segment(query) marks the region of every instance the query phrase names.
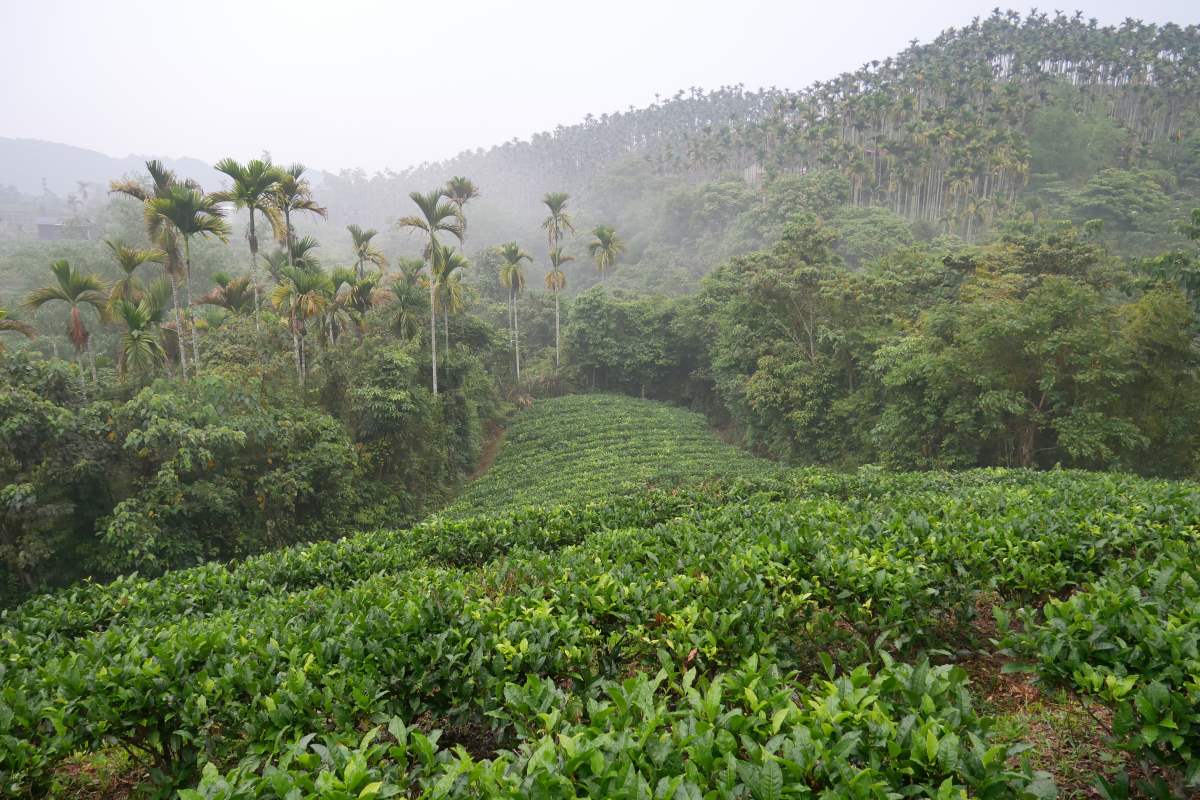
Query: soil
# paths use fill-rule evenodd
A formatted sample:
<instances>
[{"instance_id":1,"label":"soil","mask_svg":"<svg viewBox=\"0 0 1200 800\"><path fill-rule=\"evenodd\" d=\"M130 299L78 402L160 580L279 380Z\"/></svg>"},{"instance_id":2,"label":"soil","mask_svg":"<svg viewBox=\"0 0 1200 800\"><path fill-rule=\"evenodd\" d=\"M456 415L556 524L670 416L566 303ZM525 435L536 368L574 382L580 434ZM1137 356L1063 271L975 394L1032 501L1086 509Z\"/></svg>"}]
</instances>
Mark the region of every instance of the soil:
<instances>
[{"instance_id":1,"label":"soil","mask_svg":"<svg viewBox=\"0 0 1200 800\"><path fill-rule=\"evenodd\" d=\"M486 438L482 450L479 462L469 479L472 481L478 479L488 471L494 463L502 446L506 431L502 426L491 424L486 432Z\"/></svg>"}]
</instances>

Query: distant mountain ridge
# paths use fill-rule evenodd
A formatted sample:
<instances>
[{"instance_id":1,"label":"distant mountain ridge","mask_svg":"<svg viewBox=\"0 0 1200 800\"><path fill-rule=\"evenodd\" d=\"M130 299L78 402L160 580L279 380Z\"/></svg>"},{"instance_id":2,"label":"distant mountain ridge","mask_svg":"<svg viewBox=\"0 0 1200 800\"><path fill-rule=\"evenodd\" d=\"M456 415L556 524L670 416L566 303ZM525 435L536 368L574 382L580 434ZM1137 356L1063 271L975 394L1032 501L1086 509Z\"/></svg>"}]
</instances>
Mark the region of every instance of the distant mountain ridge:
<instances>
[{"instance_id":1,"label":"distant mountain ridge","mask_svg":"<svg viewBox=\"0 0 1200 800\"><path fill-rule=\"evenodd\" d=\"M0 186L12 186L24 195L41 196L44 188L59 196L78 192L81 181L106 187L109 181L129 174L145 172L144 162L156 157L182 177L195 179L207 188L214 186L216 176L210 164L195 158L168 158L151 155L132 155L116 158L90 149L36 139L0 137Z\"/></svg>"},{"instance_id":2,"label":"distant mountain ridge","mask_svg":"<svg viewBox=\"0 0 1200 800\"><path fill-rule=\"evenodd\" d=\"M62 199L79 192L80 181L89 184L88 193L105 190L111 180L133 175L145 175L145 162L156 158L182 178L195 180L207 191L216 190L226 179L207 162L191 157L170 158L159 155L131 155L117 158L86 148L38 139L0 137L0 189L12 187L22 194L34 198L42 196L44 178L45 188ZM305 174L314 187L320 188L334 176L329 172L310 168Z\"/></svg>"}]
</instances>

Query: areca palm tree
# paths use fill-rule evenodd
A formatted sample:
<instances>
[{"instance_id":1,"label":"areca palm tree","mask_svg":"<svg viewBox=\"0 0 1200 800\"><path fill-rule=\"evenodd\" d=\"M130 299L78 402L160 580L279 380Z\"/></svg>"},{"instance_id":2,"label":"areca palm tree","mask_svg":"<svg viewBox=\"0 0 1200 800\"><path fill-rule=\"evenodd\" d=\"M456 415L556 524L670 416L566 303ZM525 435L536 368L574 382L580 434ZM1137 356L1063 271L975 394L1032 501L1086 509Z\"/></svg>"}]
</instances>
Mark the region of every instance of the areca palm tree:
<instances>
[{"instance_id":1,"label":"areca palm tree","mask_svg":"<svg viewBox=\"0 0 1200 800\"><path fill-rule=\"evenodd\" d=\"M557 370L560 362L560 315L559 294L566 286L566 275L562 269L562 265L574 260L574 257L564 254L560 246L550 250L549 256L551 267L545 278L545 286L554 293L555 309L555 365Z\"/></svg>"},{"instance_id":2,"label":"areca palm tree","mask_svg":"<svg viewBox=\"0 0 1200 800\"><path fill-rule=\"evenodd\" d=\"M335 301L349 312L357 327L360 337L365 330L365 317L371 309L391 301L394 296L391 290L383 286L384 274L380 271L369 272L361 280L355 275L355 270L347 268L334 269L331 276L335 291Z\"/></svg>"},{"instance_id":3,"label":"areca palm tree","mask_svg":"<svg viewBox=\"0 0 1200 800\"><path fill-rule=\"evenodd\" d=\"M410 198L418 208L419 214L401 217L396 223L397 227L420 231L427 237L424 256L429 272L429 280L432 388L434 396L438 396L436 325L436 302L435 295L437 282L434 263L435 251L438 245L437 235L441 232L451 233L461 241L463 237L462 220L453 203L446 201L444 190L436 189L427 193L411 192Z\"/></svg>"},{"instance_id":4,"label":"areca palm tree","mask_svg":"<svg viewBox=\"0 0 1200 800\"><path fill-rule=\"evenodd\" d=\"M298 267L284 267L280 282L273 291L271 301L276 308L286 313L293 340L294 354L300 388L304 389L306 374L306 366L304 338L307 333L307 321L323 314L333 297L333 283L323 271L303 269Z\"/></svg>"},{"instance_id":5,"label":"areca palm tree","mask_svg":"<svg viewBox=\"0 0 1200 800\"><path fill-rule=\"evenodd\" d=\"M347 229L352 239L352 247L355 254L357 279L361 280L366 276L365 265L369 263L376 265L381 271L386 268L387 261L383 253L372 244L372 240L379 232L373 229L363 229L355 224L349 224Z\"/></svg>"},{"instance_id":6,"label":"areca palm tree","mask_svg":"<svg viewBox=\"0 0 1200 800\"><path fill-rule=\"evenodd\" d=\"M563 235L567 232L574 234L575 230L570 216L566 209L570 194L563 192L551 192L544 195L542 203L547 207L549 214L542 224L542 228L547 231L549 248L552 252L558 247Z\"/></svg>"},{"instance_id":7,"label":"areca palm tree","mask_svg":"<svg viewBox=\"0 0 1200 800\"><path fill-rule=\"evenodd\" d=\"M199 186L192 180L179 180L173 171L166 169L162 163L156 160L150 160L144 163L150 179L148 183L135 179L112 181L110 185L110 193L122 194L137 200L143 204L144 217L149 237L165 255L162 265L170 282L172 303L177 320L175 334L180 337L183 326L178 293L178 279L183 274L184 268L179 250L179 235L171 225L163 225L158 217L149 213L148 204L153 200L166 197L174 187L183 187L199 190ZM182 373L185 379L188 373L186 351L181 345L177 352ZM183 342L181 337L177 343Z\"/></svg>"},{"instance_id":8,"label":"areca palm tree","mask_svg":"<svg viewBox=\"0 0 1200 800\"><path fill-rule=\"evenodd\" d=\"M620 254L624 249L624 244L613 227L606 225L598 225L593 231L593 238L588 246L588 250L594 261L602 281L615 264Z\"/></svg>"},{"instance_id":9,"label":"areca palm tree","mask_svg":"<svg viewBox=\"0 0 1200 800\"><path fill-rule=\"evenodd\" d=\"M66 260L56 260L51 266L55 281L32 291L25 300L25 306L35 312L47 303L58 302L67 304L70 313L67 335L75 350L77 364L80 371L81 386L86 390L82 357L85 351L90 352L90 334L83 320L83 309L88 306L94 309L102 322L107 318L108 288L103 280L97 276L76 271ZM92 357L90 367L94 385L97 381L95 363Z\"/></svg>"},{"instance_id":10,"label":"areca palm tree","mask_svg":"<svg viewBox=\"0 0 1200 800\"><path fill-rule=\"evenodd\" d=\"M147 263L163 263L166 259L166 253L158 249L142 249L130 247L118 240L104 240L114 259L125 275L112 284L109 297L109 305L114 305L118 300L137 301L143 292L144 288L135 273L140 266Z\"/></svg>"},{"instance_id":11,"label":"areca palm tree","mask_svg":"<svg viewBox=\"0 0 1200 800\"><path fill-rule=\"evenodd\" d=\"M465 302L461 277L470 264L463 254L439 243L435 251L437 257L434 259L436 287L435 297L438 310L442 313L446 355L449 356L449 336L448 319L451 314L459 313L465 308Z\"/></svg>"},{"instance_id":12,"label":"areca palm tree","mask_svg":"<svg viewBox=\"0 0 1200 800\"><path fill-rule=\"evenodd\" d=\"M258 254L259 246L256 230L256 213L262 213L271 225L277 237L281 232L282 221L279 210L270 201L284 173L267 159L252 159L244 165L231 158L226 158L216 164L214 169L229 176L234 181L230 189L213 193L222 202L230 202L238 209L246 209L249 213L249 222L247 238L251 255L251 284L253 288L254 315L256 332L261 340L261 330L259 310L260 303L258 287ZM258 341L259 355L261 361L261 341Z\"/></svg>"},{"instance_id":13,"label":"areca palm tree","mask_svg":"<svg viewBox=\"0 0 1200 800\"><path fill-rule=\"evenodd\" d=\"M531 256L520 248L516 242L510 242L500 246L499 251L502 260L499 268L501 285L509 290L510 326L514 354L516 378L519 384L520 378L519 327L516 299L526 285L523 262L532 262Z\"/></svg>"},{"instance_id":14,"label":"areca palm tree","mask_svg":"<svg viewBox=\"0 0 1200 800\"><path fill-rule=\"evenodd\" d=\"M411 339L418 335L427 310L428 299L421 285L421 272L424 267L423 260L402 258L397 261L396 270L391 274L390 307L393 311L392 318L392 329L400 338Z\"/></svg>"},{"instance_id":15,"label":"areca palm tree","mask_svg":"<svg viewBox=\"0 0 1200 800\"><path fill-rule=\"evenodd\" d=\"M132 371L138 373L148 373L165 363L165 352L154 329L160 316L153 297L148 295L136 302L125 299L117 299L114 309L115 313L125 324L126 330L121 339L118 355L118 371L122 380Z\"/></svg>"},{"instance_id":16,"label":"areca palm tree","mask_svg":"<svg viewBox=\"0 0 1200 800\"><path fill-rule=\"evenodd\" d=\"M269 273L277 284L282 278L282 271L284 267L293 266L305 269L320 269L320 261L315 252L320 245L316 239L310 236L306 236L293 240L285 251L282 247L265 255L264 259Z\"/></svg>"},{"instance_id":17,"label":"areca palm tree","mask_svg":"<svg viewBox=\"0 0 1200 800\"><path fill-rule=\"evenodd\" d=\"M14 319L8 317L9 311L4 308L0 308L0 333L5 332L13 332L21 334L27 338L31 339L36 337L36 329L31 325L22 321ZM0 341L0 352L4 350L4 345Z\"/></svg>"},{"instance_id":18,"label":"areca palm tree","mask_svg":"<svg viewBox=\"0 0 1200 800\"><path fill-rule=\"evenodd\" d=\"M224 219L219 199L195 189L182 186L171 186L165 195L148 200L144 206L148 222L171 227L183 242L185 295L190 314L192 305L190 271L190 243L194 236L214 236L223 241L228 241L228 226ZM190 335L195 369L200 369L200 360L197 337L193 326ZM181 318L181 335L183 326Z\"/></svg>"},{"instance_id":19,"label":"areca palm tree","mask_svg":"<svg viewBox=\"0 0 1200 800\"><path fill-rule=\"evenodd\" d=\"M312 213L323 218L327 216L327 209L318 205L313 198L310 183L303 177L306 167L296 162L284 170L271 194L272 205L282 214L284 223L280 243L289 257L288 266L294 265L291 260L292 246L295 241L294 231L291 221L292 214L298 212Z\"/></svg>"},{"instance_id":20,"label":"areca palm tree","mask_svg":"<svg viewBox=\"0 0 1200 800\"><path fill-rule=\"evenodd\" d=\"M465 243L465 239L467 227L467 222L464 212L464 207L467 202L480 196L480 192L477 186L468 178L461 176L453 176L447 183L444 192L447 199L455 206L461 223L462 233L460 240Z\"/></svg>"},{"instance_id":21,"label":"areca palm tree","mask_svg":"<svg viewBox=\"0 0 1200 800\"><path fill-rule=\"evenodd\" d=\"M257 311L257 289L251 289L252 282L249 276L242 276L232 277L222 271L213 274L212 279L216 285L198 300L199 304L215 306L236 314L242 314L253 310Z\"/></svg>"}]
</instances>

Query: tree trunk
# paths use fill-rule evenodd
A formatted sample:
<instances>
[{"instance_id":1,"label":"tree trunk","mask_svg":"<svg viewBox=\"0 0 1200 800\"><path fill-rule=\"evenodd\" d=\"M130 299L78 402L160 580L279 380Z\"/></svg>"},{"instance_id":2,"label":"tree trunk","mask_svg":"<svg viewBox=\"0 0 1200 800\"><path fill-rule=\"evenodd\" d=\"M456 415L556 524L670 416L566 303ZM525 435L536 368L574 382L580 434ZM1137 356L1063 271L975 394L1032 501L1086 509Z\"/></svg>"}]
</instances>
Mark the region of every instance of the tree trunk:
<instances>
[{"instance_id":1,"label":"tree trunk","mask_svg":"<svg viewBox=\"0 0 1200 800\"><path fill-rule=\"evenodd\" d=\"M432 381L432 390L435 398L438 394L437 354L436 341L436 332L435 291L433 268L431 261L429 280L430 284L431 322L431 359Z\"/></svg>"},{"instance_id":2,"label":"tree trunk","mask_svg":"<svg viewBox=\"0 0 1200 800\"><path fill-rule=\"evenodd\" d=\"M169 273L173 305L175 309L177 326L176 337L176 349L179 356L181 375L185 381L188 377L188 372L183 317L178 295L178 280L176 275Z\"/></svg>"},{"instance_id":3,"label":"tree trunk","mask_svg":"<svg viewBox=\"0 0 1200 800\"><path fill-rule=\"evenodd\" d=\"M1019 450L1019 460L1022 467L1029 468L1033 466L1037 430L1035 422L1030 421L1022 428L1020 437Z\"/></svg>"},{"instance_id":4,"label":"tree trunk","mask_svg":"<svg viewBox=\"0 0 1200 800\"><path fill-rule=\"evenodd\" d=\"M514 348L516 368L516 376L518 385L521 379L520 372L520 357L519 334L519 319L516 302L514 297L513 312L513 318L514 324L513 328L514 336Z\"/></svg>"},{"instance_id":5,"label":"tree trunk","mask_svg":"<svg viewBox=\"0 0 1200 800\"><path fill-rule=\"evenodd\" d=\"M510 343L513 349L516 380L519 381L519 362L517 362L516 347L515 322L515 293L513 287L510 286L509 309L509 333Z\"/></svg>"},{"instance_id":6,"label":"tree trunk","mask_svg":"<svg viewBox=\"0 0 1200 800\"><path fill-rule=\"evenodd\" d=\"M301 354L299 338L294 311L290 316L290 327L293 340L294 357L296 364L299 385L302 391L304 387L304 381L303 364Z\"/></svg>"},{"instance_id":7,"label":"tree trunk","mask_svg":"<svg viewBox=\"0 0 1200 800\"><path fill-rule=\"evenodd\" d=\"M256 348L260 367L264 362L263 346L260 319L260 299L258 281L258 264L257 260L258 244L255 227L255 210L252 205L249 211L250 215L249 234L249 244L252 258L251 271L251 277L253 289L254 305L254 317L256 333Z\"/></svg>"},{"instance_id":8,"label":"tree trunk","mask_svg":"<svg viewBox=\"0 0 1200 800\"><path fill-rule=\"evenodd\" d=\"M444 344L444 349L443 351L446 358L448 358L450 346L449 339L448 319L449 315L448 309L443 309Z\"/></svg>"},{"instance_id":9,"label":"tree trunk","mask_svg":"<svg viewBox=\"0 0 1200 800\"><path fill-rule=\"evenodd\" d=\"M290 208L285 206L284 210L285 218L285 241L284 245L285 249L287 266L292 266L292 255L291 251L292 235L292 231L290 223Z\"/></svg>"},{"instance_id":10,"label":"tree trunk","mask_svg":"<svg viewBox=\"0 0 1200 800\"><path fill-rule=\"evenodd\" d=\"M76 347L76 361L79 373L82 396L86 399L87 393L85 371L82 356L82 351Z\"/></svg>"},{"instance_id":11,"label":"tree trunk","mask_svg":"<svg viewBox=\"0 0 1200 800\"><path fill-rule=\"evenodd\" d=\"M559 301L559 290L556 285L554 292L555 304L555 366L557 371L560 365L560 324Z\"/></svg>"},{"instance_id":12,"label":"tree trunk","mask_svg":"<svg viewBox=\"0 0 1200 800\"><path fill-rule=\"evenodd\" d=\"M194 370L198 372L201 364L198 347L198 343L195 326L192 317L194 312L192 303L190 279L190 237L184 237L185 247L185 297L188 308L188 320L193 322L191 326L190 336L192 344L193 354L193 362Z\"/></svg>"},{"instance_id":13,"label":"tree trunk","mask_svg":"<svg viewBox=\"0 0 1200 800\"><path fill-rule=\"evenodd\" d=\"M91 375L93 380L93 387L98 389L98 381L95 357L94 351L89 337L87 346L87 350L89 359Z\"/></svg>"}]
</instances>

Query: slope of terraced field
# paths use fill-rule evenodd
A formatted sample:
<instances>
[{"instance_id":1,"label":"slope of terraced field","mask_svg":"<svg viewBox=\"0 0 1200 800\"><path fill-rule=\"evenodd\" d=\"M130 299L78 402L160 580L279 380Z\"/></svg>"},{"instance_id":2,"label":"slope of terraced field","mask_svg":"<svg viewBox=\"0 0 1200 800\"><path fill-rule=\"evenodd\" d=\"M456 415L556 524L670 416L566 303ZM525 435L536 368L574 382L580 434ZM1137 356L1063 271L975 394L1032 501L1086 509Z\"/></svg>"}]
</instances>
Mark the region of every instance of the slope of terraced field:
<instances>
[{"instance_id":1,"label":"slope of terraced field","mask_svg":"<svg viewBox=\"0 0 1200 800\"><path fill-rule=\"evenodd\" d=\"M1158 782L1158 796L1186 796L1195 777L1200 733L1200 496L1197 485L1090 473L1005 471L910 474L781 471L716 442L693 415L641 401L587 396L545 403L515 419L499 460L454 509L410 530L378 532L145 580L83 586L25 604L0 619L0 794L22 797L119 797L131 787L185 800L421 797L872 798L1041 798L1089 796L1098 776L1111 776L1107 797L1137 796L1139 778ZM1033 671L1026 677L1005 674L1004 664ZM1114 776L1132 774L1132 793Z\"/></svg>"},{"instance_id":2,"label":"slope of terraced field","mask_svg":"<svg viewBox=\"0 0 1200 800\"><path fill-rule=\"evenodd\" d=\"M781 472L776 466L716 439L702 415L651 401L616 395L580 395L544 400L517 415L506 430L503 448L492 468L468 487L446 513L453 516L484 514L530 505L574 504L654 488L665 488L699 482L709 478L763 477Z\"/></svg>"}]
</instances>

